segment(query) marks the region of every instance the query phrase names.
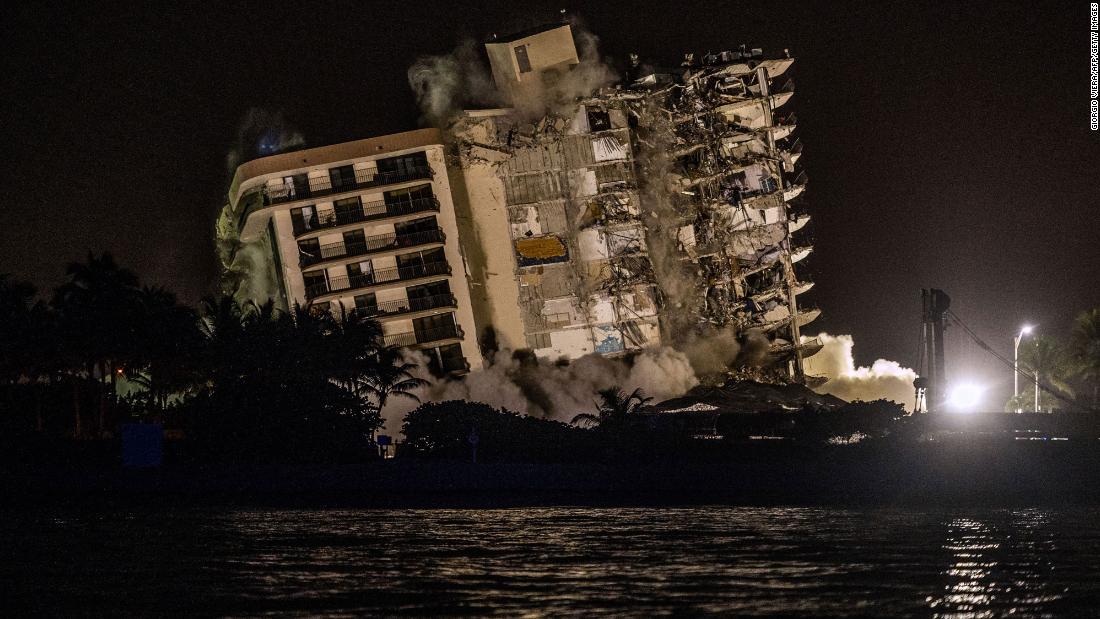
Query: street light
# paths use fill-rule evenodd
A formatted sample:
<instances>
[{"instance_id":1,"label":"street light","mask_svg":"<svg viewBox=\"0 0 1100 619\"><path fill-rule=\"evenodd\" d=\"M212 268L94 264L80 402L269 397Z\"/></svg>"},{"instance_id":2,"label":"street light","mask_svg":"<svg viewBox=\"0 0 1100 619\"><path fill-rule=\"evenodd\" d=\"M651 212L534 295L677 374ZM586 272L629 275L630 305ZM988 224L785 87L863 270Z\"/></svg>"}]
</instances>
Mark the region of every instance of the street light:
<instances>
[{"instance_id":1,"label":"street light","mask_svg":"<svg viewBox=\"0 0 1100 619\"><path fill-rule=\"evenodd\" d=\"M1014 339L1014 402L1016 402L1016 412L1021 414L1022 410L1018 402L1019 389L1018 380L1019 376L1018 363L1018 351L1019 345L1023 337L1031 333L1033 328L1029 325L1024 325Z\"/></svg>"}]
</instances>

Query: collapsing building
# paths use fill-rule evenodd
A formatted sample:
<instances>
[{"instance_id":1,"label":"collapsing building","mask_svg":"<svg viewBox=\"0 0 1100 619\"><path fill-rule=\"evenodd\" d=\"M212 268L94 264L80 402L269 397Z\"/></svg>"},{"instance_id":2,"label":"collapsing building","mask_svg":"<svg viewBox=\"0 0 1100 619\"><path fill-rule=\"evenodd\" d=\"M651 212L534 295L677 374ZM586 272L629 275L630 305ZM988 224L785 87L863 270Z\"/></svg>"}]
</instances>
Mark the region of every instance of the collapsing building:
<instances>
[{"instance_id":1,"label":"collapsing building","mask_svg":"<svg viewBox=\"0 0 1100 619\"><path fill-rule=\"evenodd\" d=\"M798 276L794 265L812 250L794 235L810 218L791 204L805 189L805 176L796 169L802 146L791 137L795 118L776 113L791 97L790 82L777 86L793 59L764 59L760 49L707 55L698 62L689 54L677 69L643 69L635 56L625 85L577 93L570 72L580 63L569 24L550 26L486 44L496 86L515 106L511 108L467 111L451 125L453 185L466 190L455 202L480 250L471 273L481 289L473 294L475 317L492 328L494 342L511 349L528 348L542 358L576 358L590 353L615 354L663 344L675 346L721 333L758 334L769 339L767 355L793 378L802 377L802 358L821 348L815 341L801 342L799 328L816 318L818 310L800 310L797 297L813 285ZM557 81L571 81L571 88L555 88Z\"/></svg>"},{"instance_id":2,"label":"collapsing building","mask_svg":"<svg viewBox=\"0 0 1100 619\"><path fill-rule=\"evenodd\" d=\"M680 347L701 339L766 339L764 357L791 378L802 378L802 358L821 346L801 341L799 329L818 315L799 307L798 296L813 285L797 275L794 265L811 251L796 235L810 217L792 204L806 186L797 166L802 146L791 137L795 121L776 112L791 96L789 84L777 87L793 60L764 58L759 49L706 55L699 62L689 55L674 69L644 68L635 56L624 84L612 87L606 70L593 70L578 53L571 25L556 24L486 43L495 86L509 107L468 110L451 119L445 131L423 130L264 157L239 166L219 229L250 251L250 263L270 263L245 275L275 281L249 287L268 290L282 306L303 305L343 315L351 311L380 320L387 342L424 350L438 374L481 368L482 358L500 349L527 350L544 359L574 359L590 354L619 355L664 345Z\"/></svg>"}]
</instances>

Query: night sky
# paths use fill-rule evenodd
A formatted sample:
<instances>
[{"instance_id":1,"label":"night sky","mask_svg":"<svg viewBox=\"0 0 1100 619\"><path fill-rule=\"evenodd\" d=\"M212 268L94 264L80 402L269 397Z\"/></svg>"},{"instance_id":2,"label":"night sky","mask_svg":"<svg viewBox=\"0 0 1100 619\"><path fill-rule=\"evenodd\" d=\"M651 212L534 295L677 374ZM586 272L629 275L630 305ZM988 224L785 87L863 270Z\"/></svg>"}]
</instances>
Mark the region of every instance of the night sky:
<instances>
[{"instance_id":1,"label":"night sky","mask_svg":"<svg viewBox=\"0 0 1100 619\"><path fill-rule=\"evenodd\" d=\"M419 54L446 52L466 36L479 40L549 21L564 7L601 38L601 51L619 63L633 50L649 62L676 63L684 51L718 51L746 43L776 55L787 47L798 60L792 71L806 169L816 252L803 262L818 286L801 299L826 311L808 330L854 334L861 364L882 356L912 365L917 344L920 287L937 286L951 293L957 313L1003 352L1010 352L1012 334L1023 321L1038 323L1042 332L1065 332L1074 313L1100 304L1097 198L1100 181L1100 135L1088 129L1088 3L913 2L842 7L840 2L654 2L533 3L513 2L257 3L250 7L155 8L154 3L103 11L92 7L12 8L4 15L3 123L7 151L2 184L4 223L0 228L0 269L49 289L61 280L65 263L106 249L150 283L166 285L191 304L212 289L218 275L211 233L228 177L225 160L245 111L255 107L281 113L313 146L412 129L419 115L404 72ZM950 371L983 377L1002 390L1012 379L954 330Z\"/></svg>"}]
</instances>

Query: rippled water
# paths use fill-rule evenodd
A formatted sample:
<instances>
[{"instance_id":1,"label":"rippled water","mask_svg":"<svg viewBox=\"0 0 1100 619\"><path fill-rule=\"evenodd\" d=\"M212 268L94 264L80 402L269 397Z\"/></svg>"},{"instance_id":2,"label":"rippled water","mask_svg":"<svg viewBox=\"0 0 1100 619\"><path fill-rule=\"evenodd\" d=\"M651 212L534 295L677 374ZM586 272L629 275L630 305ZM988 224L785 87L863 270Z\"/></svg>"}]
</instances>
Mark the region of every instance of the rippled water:
<instances>
[{"instance_id":1,"label":"rippled water","mask_svg":"<svg viewBox=\"0 0 1100 619\"><path fill-rule=\"evenodd\" d=\"M486 615L691 615L782 616L786 615L980 617L1100 616L1100 509L944 511L700 507L696 508L445 510L269 510L39 514L5 513L2 526L7 557L0 568L6 610L53 614L147 614Z\"/></svg>"}]
</instances>

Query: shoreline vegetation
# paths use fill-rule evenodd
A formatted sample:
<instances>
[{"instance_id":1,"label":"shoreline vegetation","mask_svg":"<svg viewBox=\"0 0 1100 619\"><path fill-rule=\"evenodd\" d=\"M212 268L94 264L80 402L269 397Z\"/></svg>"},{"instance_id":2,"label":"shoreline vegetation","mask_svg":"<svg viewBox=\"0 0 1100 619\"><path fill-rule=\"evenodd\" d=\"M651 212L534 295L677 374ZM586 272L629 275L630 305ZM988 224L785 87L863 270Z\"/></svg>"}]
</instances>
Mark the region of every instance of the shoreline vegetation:
<instances>
[{"instance_id":1,"label":"shoreline vegetation","mask_svg":"<svg viewBox=\"0 0 1100 619\"><path fill-rule=\"evenodd\" d=\"M420 403L405 416L400 444L378 437L382 407L393 398L412 399L422 382L399 349L383 345L378 322L349 313L340 319L309 307L280 311L271 304L239 303L228 297L207 298L199 311L182 305L166 290L141 286L136 277L105 254L68 266L68 278L47 301L38 300L33 286L0 274L0 491L9 504L265 504L394 506L726 503L730 504L819 503L1100 502L1100 414L1086 412L1088 395L1080 395L1081 406L1044 414L907 415L901 405L884 400L847 403L797 385L774 385L728 379L700 387L662 407L629 384L600 390L590 411L576 411L569 425L462 400ZM1096 398L1100 381L1100 309L1081 314L1071 345L1056 354L1067 386ZM122 434L138 426L155 445L157 469L122 468Z\"/></svg>"}]
</instances>

